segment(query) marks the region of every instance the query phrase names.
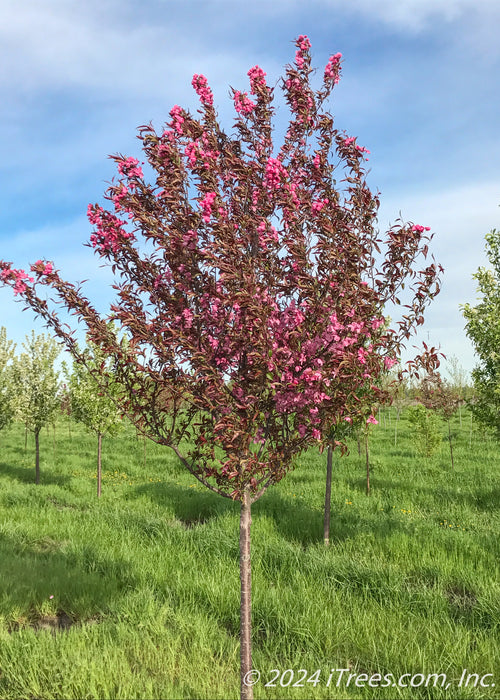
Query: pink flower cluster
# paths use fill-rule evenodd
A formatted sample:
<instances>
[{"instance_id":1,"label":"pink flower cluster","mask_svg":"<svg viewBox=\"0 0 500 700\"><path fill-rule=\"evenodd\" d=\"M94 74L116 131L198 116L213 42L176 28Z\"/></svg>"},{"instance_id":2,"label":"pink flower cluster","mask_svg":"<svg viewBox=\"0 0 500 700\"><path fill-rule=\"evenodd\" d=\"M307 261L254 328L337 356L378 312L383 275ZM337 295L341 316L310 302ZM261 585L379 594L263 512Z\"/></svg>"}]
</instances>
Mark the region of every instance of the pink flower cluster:
<instances>
[{"instance_id":1,"label":"pink flower cluster","mask_svg":"<svg viewBox=\"0 0 500 700\"><path fill-rule=\"evenodd\" d=\"M130 178L135 178L133 177L141 178L143 177L143 173L142 169L139 165L139 161L133 157L129 157L118 162L118 170L120 174L126 176Z\"/></svg>"},{"instance_id":2,"label":"pink flower cluster","mask_svg":"<svg viewBox=\"0 0 500 700\"><path fill-rule=\"evenodd\" d=\"M31 266L31 271L35 271L39 272L39 274L43 275L47 275L51 273L53 271L53 267L52 263L49 262L44 265L43 269L39 271L37 268L44 264L42 260L38 260L32 265Z\"/></svg>"},{"instance_id":3,"label":"pink flower cluster","mask_svg":"<svg viewBox=\"0 0 500 700\"><path fill-rule=\"evenodd\" d=\"M412 228L412 230L419 233L423 233L425 231L429 231L430 229L430 227L425 227L421 225L414 225Z\"/></svg>"},{"instance_id":4,"label":"pink flower cluster","mask_svg":"<svg viewBox=\"0 0 500 700\"><path fill-rule=\"evenodd\" d=\"M287 177L287 172L281 161L275 158L269 158L266 166L265 181L265 186L270 190L276 190L280 187L281 181L281 176Z\"/></svg>"},{"instance_id":5,"label":"pink flower cluster","mask_svg":"<svg viewBox=\"0 0 500 700\"><path fill-rule=\"evenodd\" d=\"M213 94L208 84L207 78L203 75L194 74L192 81L192 85L199 97L201 102L205 106L213 106Z\"/></svg>"},{"instance_id":6,"label":"pink flower cluster","mask_svg":"<svg viewBox=\"0 0 500 700\"><path fill-rule=\"evenodd\" d=\"M204 197L200 202L200 206L202 207L203 211L203 221L207 223L211 220L213 206L216 198L216 192L207 192Z\"/></svg>"},{"instance_id":7,"label":"pink flower cluster","mask_svg":"<svg viewBox=\"0 0 500 700\"><path fill-rule=\"evenodd\" d=\"M324 81L333 81L333 84L337 84L340 79L340 72L341 68L340 64L340 60L342 56L341 52L331 56L325 68L324 75Z\"/></svg>"},{"instance_id":8,"label":"pink flower cluster","mask_svg":"<svg viewBox=\"0 0 500 700\"><path fill-rule=\"evenodd\" d=\"M241 113L246 115L250 114L254 110L255 106L254 102L248 98L248 94L245 92L236 91L233 98L236 112L239 114Z\"/></svg>"},{"instance_id":9,"label":"pink flower cluster","mask_svg":"<svg viewBox=\"0 0 500 700\"><path fill-rule=\"evenodd\" d=\"M34 283L34 278L30 277L23 269L4 268L0 273L0 281L13 283L14 296L25 291L27 287L24 280L28 280L30 283Z\"/></svg>"},{"instance_id":10,"label":"pink flower cluster","mask_svg":"<svg viewBox=\"0 0 500 700\"><path fill-rule=\"evenodd\" d=\"M315 214L319 213L329 202L328 198L324 198L326 199L317 200L312 203L311 208L312 213Z\"/></svg>"},{"instance_id":11,"label":"pink flower cluster","mask_svg":"<svg viewBox=\"0 0 500 700\"><path fill-rule=\"evenodd\" d=\"M298 68L301 69L304 67L305 58L309 49L310 49L311 45L310 41L306 35L300 35L296 41L297 49L295 56L295 62Z\"/></svg>"},{"instance_id":12,"label":"pink flower cluster","mask_svg":"<svg viewBox=\"0 0 500 700\"><path fill-rule=\"evenodd\" d=\"M266 81L265 79L266 73L257 65L248 70L247 76L250 78L251 94L256 95L258 92L259 88L266 87Z\"/></svg>"},{"instance_id":13,"label":"pink flower cluster","mask_svg":"<svg viewBox=\"0 0 500 700\"><path fill-rule=\"evenodd\" d=\"M220 155L219 151L208 148L208 140L206 134L204 133L201 140L197 140L189 143L185 146L184 152L187 157L190 166L194 167L199 159L203 162L203 166L208 169L212 168L216 163L217 159Z\"/></svg>"},{"instance_id":14,"label":"pink flower cluster","mask_svg":"<svg viewBox=\"0 0 500 700\"><path fill-rule=\"evenodd\" d=\"M116 253L120 249L123 240L130 239L135 239L134 235L123 228L125 222L119 219L98 205L89 205L87 211L87 215L91 224L95 226L97 230L90 237L91 245L103 254L111 252Z\"/></svg>"},{"instance_id":15,"label":"pink flower cluster","mask_svg":"<svg viewBox=\"0 0 500 700\"><path fill-rule=\"evenodd\" d=\"M185 121L182 108L178 105L174 105L169 114L172 118L169 126L173 129L176 134L182 135L183 131L182 125Z\"/></svg>"}]
</instances>

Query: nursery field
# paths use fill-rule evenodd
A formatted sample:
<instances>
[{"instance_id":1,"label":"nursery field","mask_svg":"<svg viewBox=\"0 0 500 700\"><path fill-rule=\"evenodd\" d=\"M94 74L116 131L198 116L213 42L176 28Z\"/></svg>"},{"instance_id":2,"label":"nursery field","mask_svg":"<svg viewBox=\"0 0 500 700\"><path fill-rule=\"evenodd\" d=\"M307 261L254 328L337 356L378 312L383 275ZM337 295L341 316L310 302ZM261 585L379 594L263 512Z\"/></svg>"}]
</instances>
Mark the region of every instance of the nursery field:
<instances>
[{"instance_id":1,"label":"nursery field","mask_svg":"<svg viewBox=\"0 0 500 700\"><path fill-rule=\"evenodd\" d=\"M395 409L380 416L370 435L371 494L365 495L365 456L354 441L347 456L334 455L330 548L323 546L323 509L326 456L313 449L301 457L293 471L254 505L252 526L253 666L262 675L254 687L255 698L500 698L500 499L498 443L470 427L469 414L453 418L455 470L451 470L445 424L439 455L426 459L416 456L404 412L396 430ZM132 428L103 441L102 498L96 497L96 438L61 419L54 434L44 430L41 437L41 485L34 485L34 447L30 435L25 449L24 425L14 425L0 432L0 698L72 698L236 698L239 693L239 505L208 492L183 469L173 452L137 438Z\"/></svg>"}]
</instances>

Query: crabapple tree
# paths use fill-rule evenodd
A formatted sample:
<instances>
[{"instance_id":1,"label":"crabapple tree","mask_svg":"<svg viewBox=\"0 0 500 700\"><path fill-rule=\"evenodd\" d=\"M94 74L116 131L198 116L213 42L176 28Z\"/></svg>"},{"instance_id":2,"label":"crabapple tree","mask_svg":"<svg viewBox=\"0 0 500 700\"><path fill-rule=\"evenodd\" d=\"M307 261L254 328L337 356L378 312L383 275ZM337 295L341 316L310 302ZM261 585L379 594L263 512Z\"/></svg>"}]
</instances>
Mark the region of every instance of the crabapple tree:
<instances>
[{"instance_id":1,"label":"crabapple tree","mask_svg":"<svg viewBox=\"0 0 500 700\"><path fill-rule=\"evenodd\" d=\"M192 84L201 102L197 117L176 104L166 125L157 133L151 124L138 128L144 161L116 154L117 178L106 191L107 205L89 205L88 216L94 228L89 244L116 275L116 299L108 318L101 317L79 287L65 281L51 263L41 259L31 266L31 276L7 262L0 263L0 279L25 300L84 363L76 342L39 289L46 285L59 303L86 323L89 338L107 356L123 390L120 401L124 411L152 440L171 447L191 474L213 492L240 502L241 659L242 697L253 695L242 679L251 668L250 547L251 505L286 474L299 454L313 444L326 444L332 426L361 415L368 391L379 397L376 378L396 362L401 345L423 321L424 308L439 289L440 267L433 262L419 263L428 255L428 227L398 221L385 235L377 230L378 199L366 183L366 149L353 137L337 129L327 101L341 73L341 54L331 55L315 89L308 37L297 38L294 63L287 66L280 85L291 116L281 146L274 141L275 89L268 84L265 73L258 65L248 70L249 89L231 91L236 114L231 132L224 131L217 117L212 92L204 75L195 75ZM404 315L390 328L384 310L407 301ZM125 348L107 324L112 318L129 341Z\"/></svg>"}]
</instances>

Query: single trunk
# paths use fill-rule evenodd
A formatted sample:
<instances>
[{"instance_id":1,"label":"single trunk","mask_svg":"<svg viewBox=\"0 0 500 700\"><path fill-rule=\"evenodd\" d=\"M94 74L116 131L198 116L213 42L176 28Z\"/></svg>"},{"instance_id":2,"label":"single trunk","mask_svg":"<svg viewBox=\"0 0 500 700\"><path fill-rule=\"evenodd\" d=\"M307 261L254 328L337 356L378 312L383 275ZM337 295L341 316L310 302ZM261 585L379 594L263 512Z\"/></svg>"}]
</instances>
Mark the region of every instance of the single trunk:
<instances>
[{"instance_id":1,"label":"single trunk","mask_svg":"<svg viewBox=\"0 0 500 700\"><path fill-rule=\"evenodd\" d=\"M366 431L365 436L365 442L366 464L366 492L368 496L370 493L370 471L369 458L368 435L368 431Z\"/></svg>"},{"instance_id":2,"label":"single trunk","mask_svg":"<svg viewBox=\"0 0 500 700\"><path fill-rule=\"evenodd\" d=\"M97 463L97 493L98 499L101 495L101 463L102 441L102 436L100 432L98 434L98 440Z\"/></svg>"},{"instance_id":3,"label":"single trunk","mask_svg":"<svg viewBox=\"0 0 500 700\"><path fill-rule=\"evenodd\" d=\"M240 611L240 660L241 700L253 700L253 687L244 682L251 677L249 673L252 669L251 638L251 552L250 548L251 522L251 498L248 487L244 490L241 503L240 520L240 578L241 588Z\"/></svg>"},{"instance_id":4,"label":"single trunk","mask_svg":"<svg viewBox=\"0 0 500 700\"><path fill-rule=\"evenodd\" d=\"M40 472L39 449L39 435L40 431L36 429L35 434L35 472L36 476L35 481L36 485L40 484Z\"/></svg>"},{"instance_id":5,"label":"single trunk","mask_svg":"<svg viewBox=\"0 0 500 700\"><path fill-rule=\"evenodd\" d=\"M332 471L332 464L333 448L329 444L327 452L327 461L326 484L325 496L324 517L324 542L325 546L329 546L330 525L331 495Z\"/></svg>"},{"instance_id":6,"label":"single trunk","mask_svg":"<svg viewBox=\"0 0 500 700\"><path fill-rule=\"evenodd\" d=\"M143 464L145 470L146 468L146 436L143 436Z\"/></svg>"},{"instance_id":7,"label":"single trunk","mask_svg":"<svg viewBox=\"0 0 500 700\"><path fill-rule=\"evenodd\" d=\"M454 472L454 459L453 454L452 437L451 432L450 421L448 419L448 430L450 449L451 463L452 469Z\"/></svg>"}]
</instances>

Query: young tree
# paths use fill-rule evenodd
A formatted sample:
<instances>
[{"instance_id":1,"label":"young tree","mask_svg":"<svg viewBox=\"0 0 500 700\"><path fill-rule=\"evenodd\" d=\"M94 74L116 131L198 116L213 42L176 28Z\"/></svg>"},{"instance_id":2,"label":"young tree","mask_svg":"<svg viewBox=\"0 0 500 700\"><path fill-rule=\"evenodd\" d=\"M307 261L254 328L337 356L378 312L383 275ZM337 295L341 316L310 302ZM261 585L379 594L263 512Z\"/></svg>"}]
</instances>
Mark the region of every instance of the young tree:
<instances>
[{"instance_id":1,"label":"young tree","mask_svg":"<svg viewBox=\"0 0 500 700\"><path fill-rule=\"evenodd\" d=\"M99 347L90 342L83 351L77 351L85 358L84 362L74 362L71 373L65 366L65 371L68 379L69 391L71 403L71 414L77 421L82 423L97 436L97 497L101 497L102 471L101 465L102 445L102 437L108 435L116 435L122 427L122 421L119 398L121 390L109 369L109 360Z\"/></svg>"},{"instance_id":2,"label":"young tree","mask_svg":"<svg viewBox=\"0 0 500 700\"><path fill-rule=\"evenodd\" d=\"M42 428L53 420L59 408L59 379L54 363L60 352L60 347L54 339L43 334L36 336L33 330L23 344L24 352L14 360L13 373L15 392L15 404L16 412L29 430L35 434L35 483L40 484L40 460L39 437Z\"/></svg>"},{"instance_id":3,"label":"young tree","mask_svg":"<svg viewBox=\"0 0 500 700\"><path fill-rule=\"evenodd\" d=\"M5 327L1 327L0 330L0 430L6 427L12 420L14 413L13 397L14 398L12 375L12 363L14 356L15 346L12 341L8 340Z\"/></svg>"},{"instance_id":4,"label":"young tree","mask_svg":"<svg viewBox=\"0 0 500 700\"><path fill-rule=\"evenodd\" d=\"M110 314L130 340L126 348L78 288L64 281L50 263L39 260L31 268L36 281L7 262L0 262L0 278L40 314L73 353L84 361L74 340L37 288L47 284L67 309L86 322L90 340L112 359L112 368L124 389L121 402L130 418L155 441L170 446L188 470L211 491L240 502L241 660L242 697L253 696L244 678L251 668L250 579L251 505L288 472L295 457L312 444L321 444L332 426L361 413L358 391L379 393L374 380L396 361L401 344L423 320L423 310L439 289L439 268L434 262L419 270L417 259L428 254L428 228L401 221L382 236L375 227L379 200L366 185L365 148L336 128L325 103L340 76L340 53L329 58L319 90L313 89L309 39L299 36L294 64L287 67L282 86L291 117L281 149L273 143L274 90L267 84L264 71L258 65L249 70L250 93L232 90L236 116L232 134L225 133L219 123L206 77L195 74L193 84L202 104L198 118L176 105L164 130L157 134L151 125L140 127L140 139L154 182L148 183L138 159L116 155L119 179L106 191L111 207L89 206L89 218L95 229L89 242L117 274L117 299ZM386 326L385 306L400 304L399 294L405 286L410 296L405 313L394 329Z\"/></svg>"},{"instance_id":5,"label":"young tree","mask_svg":"<svg viewBox=\"0 0 500 700\"><path fill-rule=\"evenodd\" d=\"M458 409L460 404L460 395L454 387L448 382L442 379L438 372L433 372L422 379L420 387L420 399L422 403L426 408L439 414L446 421L448 429L448 437L450 449L450 457L452 470L454 470L454 466L453 445L451 427L451 419Z\"/></svg>"},{"instance_id":6,"label":"young tree","mask_svg":"<svg viewBox=\"0 0 500 700\"><path fill-rule=\"evenodd\" d=\"M478 422L495 433L500 439L500 231L492 230L486 237L486 253L492 269L480 268L472 275L478 284L479 302L475 307L467 303L461 306L462 312L466 321L466 332L473 344L479 363L472 371L475 394L474 401L470 403L472 414Z\"/></svg>"}]
</instances>

